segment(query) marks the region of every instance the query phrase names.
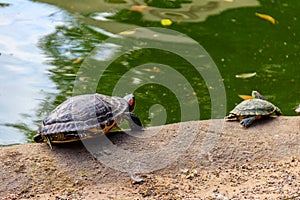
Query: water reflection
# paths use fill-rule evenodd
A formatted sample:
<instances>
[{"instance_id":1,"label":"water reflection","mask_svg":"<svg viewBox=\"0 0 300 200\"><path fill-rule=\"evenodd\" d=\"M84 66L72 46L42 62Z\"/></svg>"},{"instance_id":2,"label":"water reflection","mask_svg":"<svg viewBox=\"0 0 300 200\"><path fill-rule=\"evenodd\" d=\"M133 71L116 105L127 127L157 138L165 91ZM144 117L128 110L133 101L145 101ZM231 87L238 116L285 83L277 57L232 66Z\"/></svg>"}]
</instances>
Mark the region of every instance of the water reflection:
<instances>
[{"instance_id":1,"label":"water reflection","mask_svg":"<svg viewBox=\"0 0 300 200\"><path fill-rule=\"evenodd\" d=\"M195 39L212 55L222 74L228 89L228 104L232 106L240 100L237 95L256 89L269 96L276 91L277 100L281 108L285 106L284 100L287 95L291 97L291 104L297 104L296 96L299 92L296 89L288 94L282 87L283 83L292 84L294 88L299 87L299 69L294 65L300 61L295 57L299 42L295 35L296 23L296 9L299 3L265 2L259 2L255 0L186 1L182 0L170 1L155 1L131 0L117 1L103 0L99 1L89 0L84 2L76 1L70 5L68 1L48 0L41 0L60 7L70 12L80 22L85 25L81 27L84 31L89 29L90 38L97 41L90 41L96 45L108 37L115 37L115 34L142 26L161 26L160 22L161 18L168 18L175 22L171 28L186 34ZM155 53L146 51L132 52L115 61L104 77L106 81L102 81L104 88L112 89L110 83L115 82L127 70L142 63L141 60L150 61L156 61L182 70L189 77L193 72L183 69L190 69L182 60L175 58L164 52ZM197 79L191 78L194 82L196 87L200 88L198 92L203 94L200 99L201 105L208 113L210 106L205 84ZM263 12L267 10L282 21L277 25L272 27L255 16L255 12ZM257 76L253 78L240 80L236 79L234 75L249 72L256 72ZM287 114L294 114L292 109L285 108ZM142 101L146 103L152 103L141 96ZM140 80L135 76L135 82ZM294 47L287 45L294 43ZM286 17L288 12L290 16Z\"/></svg>"},{"instance_id":2,"label":"water reflection","mask_svg":"<svg viewBox=\"0 0 300 200\"><path fill-rule=\"evenodd\" d=\"M154 20L159 21L163 18L168 18L173 21L184 22L200 22L205 20L209 16L218 14L225 10L241 7L259 6L259 2L256 0L236 0L228 1L224 0L220 1L202 0L204 1L192 1L188 3L184 3L178 6L179 8L170 9L160 8L150 8L143 13L145 20L150 20L150 21ZM151 6L151 2L149 5Z\"/></svg>"},{"instance_id":3,"label":"water reflection","mask_svg":"<svg viewBox=\"0 0 300 200\"><path fill-rule=\"evenodd\" d=\"M34 3L20 0L8 1L0 7L0 61L1 65L0 72L0 145L19 143L25 143L28 139L24 135L30 135L36 130L36 123L39 119L38 113L38 109L41 99L45 99L45 95L43 91L52 92L56 92L55 85L48 77L46 73L50 66L43 64L46 59L44 55L38 47L38 43L41 36L48 34L54 29L56 25L60 24L62 17L59 10L53 7L47 5Z\"/></svg>"},{"instance_id":4,"label":"water reflection","mask_svg":"<svg viewBox=\"0 0 300 200\"><path fill-rule=\"evenodd\" d=\"M72 2L72 6L68 6L70 5L64 1L52 0L43 0L41 1L56 5L72 12L78 12L84 15L87 14L96 20L105 21L110 21L107 19L118 12L116 11L127 10L141 12L142 20L147 21L159 21L163 18L167 18L177 22L200 22L205 20L208 16L213 15L219 14L223 11L236 8L242 7L259 6L259 2L256 0L206 0L196 1L186 0L164 1L155 1L133 0L119 1L99 0L101 1L89 0L84 2ZM92 7L87 5L94 5Z\"/></svg>"},{"instance_id":5,"label":"water reflection","mask_svg":"<svg viewBox=\"0 0 300 200\"><path fill-rule=\"evenodd\" d=\"M256 7L261 4L256 0L210 0L194 1L186 0L164 1L154 1L134 0L118 1L102 0L98 1L94 0L87 0L83 2L77 1L72 2L71 7L68 1L50 0L41 0L40 1L55 5L67 10L72 13L78 13L82 16L81 20L86 24L98 27L111 33L117 33L138 27L136 24L141 24L141 26L153 26L152 22L160 22L160 20L166 18L178 23L183 22L202 22L209 16L216 15L226 10L242 7ZM127 23L119 23L119 21Z\"/></svg>"},{"instance_id":6,"label":"water reflection","mask_svg":"<svg viewBox=\"0 0 300 200\"><path fill-rule=\"evenodd\" d=\"M103 46L103 53L112 48L107 44L101 42L110 37L116 37L118 33L144 26L156 26L161 27L160 20L164 18L171 19L174 23L168 27L188 35L199 42L211 55L221 71L227 90L228 104L229 110L240 100L237 94L247 94L253 89L258 90L279 106L286 115L295 115L294 108L299 102L299 39L297 35L299 31L298 12L300 5L298 1L286 2L259 2L255 0L215 0L191 1L187 0L165 1L121 0L92 0L78 1L56 0L39 0L49 5L22 0L8 0L0 4L0 111L0 144L23 143L28 139L22 134L29 135L34 133L37 126L46 114L72 94L75 76L81 64L81 60L87 56L96 46ZM192 94L186 94L187 98L197 96L200 105L201 115L204 119L210 117L210 98L205 83L201 77L193 77L195 73L184 59L162 51L142 50L129 52L113 62L105 72L98 92L110 94L114 85L126 71L147 62L153 62L171 66L187 77L196 91ZM175 114L166 116L167 123L177 122L180 115L174 95L165 88L150 84L136 91L138 107L136 111L146 124L151 122L153 115L164 118L164 110L151 105L164 105L165 110ZM267 10L280 22L275 26L256 18L255 11L263 12ZM258 76L248 79L236 79L234 75L248 72L256 72ZM146 68L139 73L147 73L155 76L159 69ZM132 77L132 84L140 84L142 80L138 74ZM233 12L222 12L229 9ZM50 5L54 5L60 8L55 8Z\"/></svg>"}]
</instances>

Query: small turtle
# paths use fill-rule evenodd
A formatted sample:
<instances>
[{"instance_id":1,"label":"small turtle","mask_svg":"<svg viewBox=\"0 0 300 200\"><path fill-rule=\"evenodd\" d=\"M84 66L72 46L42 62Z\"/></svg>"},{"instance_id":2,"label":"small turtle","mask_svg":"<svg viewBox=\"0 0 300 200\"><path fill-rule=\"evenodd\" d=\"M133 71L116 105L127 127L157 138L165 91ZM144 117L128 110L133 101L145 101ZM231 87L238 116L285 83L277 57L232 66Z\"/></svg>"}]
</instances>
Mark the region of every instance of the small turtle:
<instances>
[{"instance_id":1,"label":"small turtle","mask_svg":"<svg viewBox=\"0 0 300 200\"><path fill-rule=\"evenodd\" d=\"M252 91L252 95L253 99L244 100L239 104L231 111L230 112L229 116L225 117L225 120L240 120L240 124L244 126L245 127L249 127L254 121L263 117L270 116L274 113L278 116L282 114L279 108L274 105L266 100L265 99L261 94L256 91Z\"/></svg>"},{"instance_id":2,"label":"small turtle","mask_svg":"<svg viewBox=\"0 0 300 200\"><path fill-rule=\"evenodd\" d=\"M37 133L33 138L35 142L47 142L52 149L51 143L62 143L71 142L91 137L98 133L106 134L116 128L125 120L128 120L131 130L137 131L142 129L142 124L139 118L135 114L131 113L134 109L135 105L135 98L133 94L126 95L124 98L112 96L112 97L100 94L86 94L69 98L57 107L43 120L43 124L38 128Z\"/></svg>"}]
</instances>

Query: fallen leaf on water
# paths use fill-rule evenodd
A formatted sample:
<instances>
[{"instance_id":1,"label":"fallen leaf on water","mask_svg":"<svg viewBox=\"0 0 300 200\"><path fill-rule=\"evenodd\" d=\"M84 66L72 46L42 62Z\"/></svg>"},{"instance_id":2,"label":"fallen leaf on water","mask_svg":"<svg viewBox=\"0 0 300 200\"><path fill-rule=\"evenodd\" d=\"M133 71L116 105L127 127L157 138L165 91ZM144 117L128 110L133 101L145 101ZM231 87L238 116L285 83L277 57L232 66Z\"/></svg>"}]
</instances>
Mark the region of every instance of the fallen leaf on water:
<instances>
[{"instance_id":1,"label":"fallen leaf on water","mask_svg":"<svg viewBox=\"0 0 300 200\"><path fill-rule=\"evenodd\" d=\"M72 64L76 64L80 63L83 59L83 57L78 57L77 59L72 62Z\"/></svg>"},{"instance_id":2,"label":"fallen leaf on water","mask_svg":"<svg viewBox=\"0 0 300 200\"><path fill-rule=\"evenodd\" d=\"M154 68L145 68L142 70L149 72L156 72L157 73L161 71L160 68L156 67L152 67Z\"/></svg>"},{"instance_id":3,"label":"fallen leaf on water","mask_svg":"<svg viewBox=\"0 0 300 200\"><path fill-rule=\"evenodd\" d=\"M146 5L133 5L130 9L130 11L136 11L141 12L149 7Z\"/></svg>"},{"instance_id":4,"label":"fallen leaf on water","mask_svg":"<svg viewBox=\"0 0 300 200\"><path fill-rule=\"evenodd\" d=\"M172 22L170 19L162 19L161 22L162 25L165 26L169 26L173 23Z\"/></svg>"},{"instance_id":5,"label":"fallen leaf on water","mask_svg":"<svg viewBox=\"0 0 300 200\"><path fill-rule=\"evenodd\" d=\"M119 35L131 35L135 34L135 31L122 31L124 32L120 32Z\"/></svg>"},{"instance_id":6,"label":"fallen leaf on water","mask_svg":"<svg viewBox=\"0 0 300 200\"><path fill-rule=\"evenodd\" d=\"M252 99L254 98L250 95L237 95L244 100L247 100Z\"/></svg>"},{"instance_id":7,"label":"fallen leaf on water","mask_svg":"<svg viewBox=\"0 0 300 200\"><path fill-rule=\"evenodd\" d=\"M239 74L235 75L236 78L240 78L244 79L249 78L256 76L256 72L252 72L254 73L247 73Z\"/></svg>"},{"instance_id":8,"label":"fallen leaf on water","mask_svg":"<svg viewBox=\"0 0 300 200\"><path fill-rule=\"evenodd\" d=\"M255 13L255 15L262 19L266 20L272 23L273 24L277 23L276 22L276 21L272 16L264 14L259 13Z\"/></svg>"}]
</instances>

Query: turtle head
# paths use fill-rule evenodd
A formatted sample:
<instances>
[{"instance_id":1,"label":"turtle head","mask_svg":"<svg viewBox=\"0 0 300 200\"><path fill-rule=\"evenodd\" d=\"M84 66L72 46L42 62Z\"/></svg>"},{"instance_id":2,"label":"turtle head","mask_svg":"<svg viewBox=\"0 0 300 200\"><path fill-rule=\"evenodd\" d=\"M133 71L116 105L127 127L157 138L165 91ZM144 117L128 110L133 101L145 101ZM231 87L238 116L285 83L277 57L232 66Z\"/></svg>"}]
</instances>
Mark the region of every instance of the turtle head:
<instances>
[{"instance_id":1,"label":"turtle head","mask_svg":"<svg viewBox=\"0 0 300 200\"><path fill-rule=\"evenodd\" d=\"M135 98L133 94L129 94L124 97L124 98L128 103L129 108L129 112L132 112L134 110L135 106Z\"/></svg>"},{"instance_id":2,"label":"turtle head","mask_svg":"<svg viewBox=\"0 0 300 200\"><path fill-rule=\"evenodd\" d=\"M259 99L266 100L265 97L258 92L256 91L252 91L252 97L255 99Z\"/></svg>"},{"instance_id":3,"label":"turtle head","mask_svg":"<svg viewBox=\"0 0 300 200\"><path fill-rule=\"evenodd\" d=\"M33 140L38 143L45 141L44 140L42 136L43 135L37 134L33 137Z\"/></svg>"}]
</instances>

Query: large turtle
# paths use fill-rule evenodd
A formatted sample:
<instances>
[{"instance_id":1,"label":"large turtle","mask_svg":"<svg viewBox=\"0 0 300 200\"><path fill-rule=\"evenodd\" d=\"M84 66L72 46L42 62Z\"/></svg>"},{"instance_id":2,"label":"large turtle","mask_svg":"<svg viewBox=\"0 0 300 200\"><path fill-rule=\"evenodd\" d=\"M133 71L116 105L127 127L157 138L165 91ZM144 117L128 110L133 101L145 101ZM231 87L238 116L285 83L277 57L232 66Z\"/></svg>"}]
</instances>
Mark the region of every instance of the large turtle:
<instances>
[{"instance_id":1,"label":"large turtle","mask_svg":"<svg viewBox=\"0 0 300 200\"><path fill-rule=\"evenodd\" d=\"M270 116L274 113L278 116L282 114L279 108L274 105L266 100L265 99L261 94L256 91L252 91L252 99L245 100L243 101L239 104L231 111L230 112L229 116L225 117L226 120L240 120L240 124L244 126L245 127L249 127L254 121L263 117Z\"/></svg>"},{"instance_id":2,"label":"large turtle","mask_svg":"<svg viewBox=\"0 0 300 200\"><path fill-rule=\"evenodd\" d=\"M91 137L98 133L107 133L118 127L124 120L128 120L131 130L142 130L142 124L139 118L135 114L131 113L134 109L135 105L135 99L133 94L126 95L124 98L114 96L112 97L100 94L86 94L69 98L57 107L43 120L43 124L38 129L37 133L33 138L35 142L47 142L52 149L51 143L60 143L71 142Z\"/></svg>"}]
</instances>

